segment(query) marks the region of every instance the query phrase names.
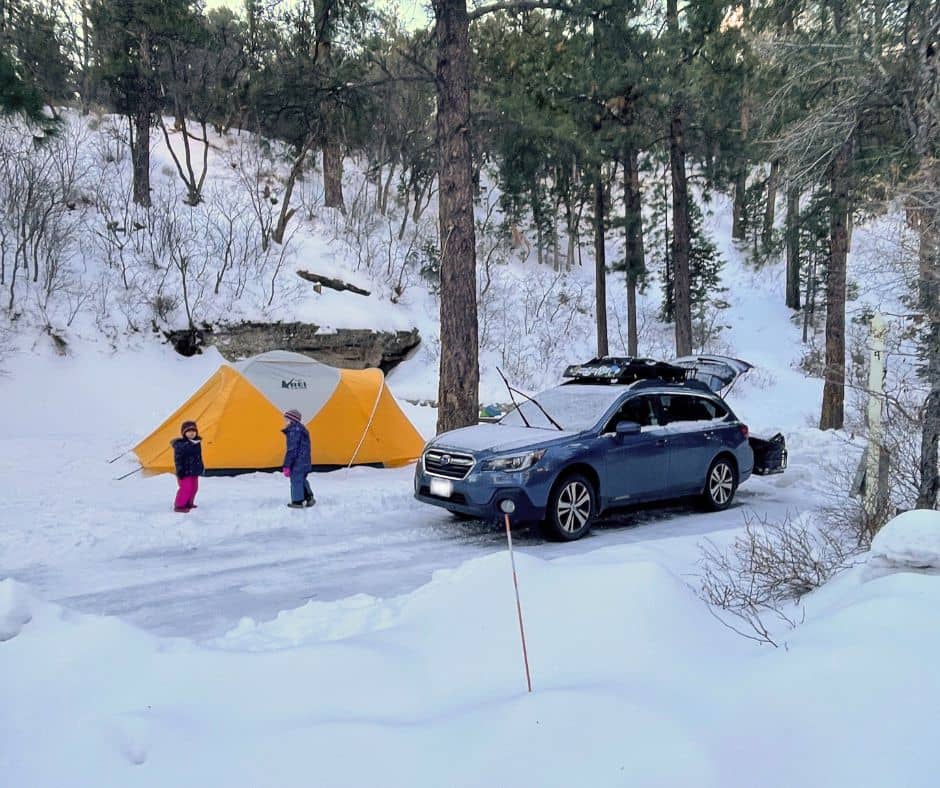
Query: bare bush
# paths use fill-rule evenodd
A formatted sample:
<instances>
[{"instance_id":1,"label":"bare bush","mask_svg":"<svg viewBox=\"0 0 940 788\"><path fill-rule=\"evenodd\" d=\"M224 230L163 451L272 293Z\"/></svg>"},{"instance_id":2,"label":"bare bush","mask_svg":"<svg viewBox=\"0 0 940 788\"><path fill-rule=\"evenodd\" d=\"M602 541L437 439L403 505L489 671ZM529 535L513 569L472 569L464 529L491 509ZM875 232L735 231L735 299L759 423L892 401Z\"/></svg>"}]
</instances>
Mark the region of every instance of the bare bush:
<instances>
[{"instance_id":1,"label":"bare bush","mask_svg":"<svg viewBox=\"0 0 940 788\"><path fill-rule=\"evenodd\" d=\"M722 550L709 541L701 549L700 595L714 610L729 614L738 623L732 623L719 614L720 621L745 637L775 646L779 645L775 629L781 625L788 629L798 624L796 603L806 594L822 585L837 572L851 565L861 549L839 529L788 516L782 522L773 522L757 515L745 515L744 532L736 537L728 549Z\"/></svg>"},{"instance_id":2,"label":"bare bush","mask_svg":"<svg viewBox=\"0 0 940 788\"><path fill-rule=\"evenodd\" d=\"M76 265L80 266L82 248L78 240L86 206L81 197L88 174L88 166L82 163L81 152L87 140L88 132L80 123L67 124L60 135L39 145L15 120L0 123L0 283L5 289L5 309L11 318L25 310L36 309L46 328L59 321L71 323L86 297Z\"/></svg>"},{"instance_id":3,"label":"bare bush","mask_svg":"<svg viewBox=\"0 0 940 788\"><path fill-rule=\"evenodd\" d=\"M262 250L266 251L274 235L279 212L279 197L280 185L277 178L278 162L269 144L246 135L226 150L226 158L230 167L237 175L236 181L249 206L261 244Z\"/></svg>"}]
</instances>

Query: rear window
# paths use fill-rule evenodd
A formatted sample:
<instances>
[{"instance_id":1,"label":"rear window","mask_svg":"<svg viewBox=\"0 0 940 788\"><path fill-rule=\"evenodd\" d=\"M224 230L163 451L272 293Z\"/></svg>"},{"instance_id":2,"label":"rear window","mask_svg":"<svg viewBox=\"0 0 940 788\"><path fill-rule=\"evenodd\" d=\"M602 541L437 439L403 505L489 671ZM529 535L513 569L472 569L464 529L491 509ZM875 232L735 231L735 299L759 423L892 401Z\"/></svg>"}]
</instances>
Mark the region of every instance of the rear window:
<instances>
[{"instance_id":1,"label":"rear window","mask_svg":"<svg viewBox=\"0 0 940 788\"><path fill-rule=\"evenodd\" d=\"M660 400L665 424L680 422L710 421L725 418L729 412L720 403L700 397L685 395L661 395Z\"/></svg>"}]
</instances>

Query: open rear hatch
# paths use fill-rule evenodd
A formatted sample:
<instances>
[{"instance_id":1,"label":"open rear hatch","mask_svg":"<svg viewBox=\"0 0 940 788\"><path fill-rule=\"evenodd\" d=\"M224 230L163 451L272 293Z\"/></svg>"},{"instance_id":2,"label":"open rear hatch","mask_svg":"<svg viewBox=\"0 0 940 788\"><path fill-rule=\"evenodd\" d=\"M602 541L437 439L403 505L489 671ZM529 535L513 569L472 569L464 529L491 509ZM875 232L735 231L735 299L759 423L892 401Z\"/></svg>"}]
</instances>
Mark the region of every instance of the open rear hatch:
<instances>
[{"instance_id":1,"label":"open rear hatch","mask_svg":"<svg viewBox=\"0 0 940 788\"><path fill-rule=\"evenodd\" d=\"M742 360L730 357L717 355L693 355L677 358L669 362L671 365L681 367L687 370L686 375L687 379L694 379L702 381L714 392L723 395L727 393L738 379L752 369L753 365Z\"/></svg>"}]
</instances>

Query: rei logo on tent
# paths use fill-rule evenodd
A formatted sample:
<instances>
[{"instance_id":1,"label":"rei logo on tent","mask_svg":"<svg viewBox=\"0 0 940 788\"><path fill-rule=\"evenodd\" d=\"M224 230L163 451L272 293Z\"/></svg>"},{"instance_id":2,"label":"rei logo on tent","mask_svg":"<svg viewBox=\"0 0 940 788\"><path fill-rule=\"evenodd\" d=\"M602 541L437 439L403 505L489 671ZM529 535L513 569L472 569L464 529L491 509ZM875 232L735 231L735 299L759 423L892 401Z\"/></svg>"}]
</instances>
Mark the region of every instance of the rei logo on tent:
<instances>
[{"instance_id":1,"label":"rei logo on tent","mask_svg":"<svg viewBox=\"0 0 940 788\"><path fill-rule=\"evenodd\" d=\"M295 390L306 389L307 387L306 380L295 378L288 380L282 380L281 385L282 389L290 389Z\"/></svg>"}]
</instances>

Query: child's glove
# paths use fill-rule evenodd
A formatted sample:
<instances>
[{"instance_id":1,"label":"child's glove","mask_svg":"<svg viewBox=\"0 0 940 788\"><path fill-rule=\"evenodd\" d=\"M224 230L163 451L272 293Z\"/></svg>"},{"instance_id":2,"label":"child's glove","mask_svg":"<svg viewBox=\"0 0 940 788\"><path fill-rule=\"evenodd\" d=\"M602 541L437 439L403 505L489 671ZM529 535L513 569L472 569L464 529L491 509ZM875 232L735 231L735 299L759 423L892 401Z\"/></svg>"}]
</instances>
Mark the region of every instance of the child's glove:
<instances>
[{"instance_id":1,"label":"child's glove","mask_svg":"<svg viewBox=\"0 0 940 788\"><path fill-rule=\"evenodd\" d=\"M290 477L291 473L289 467L284 467L283 470L283 475L286 477Z\"/></svg>"}]
</instances>

